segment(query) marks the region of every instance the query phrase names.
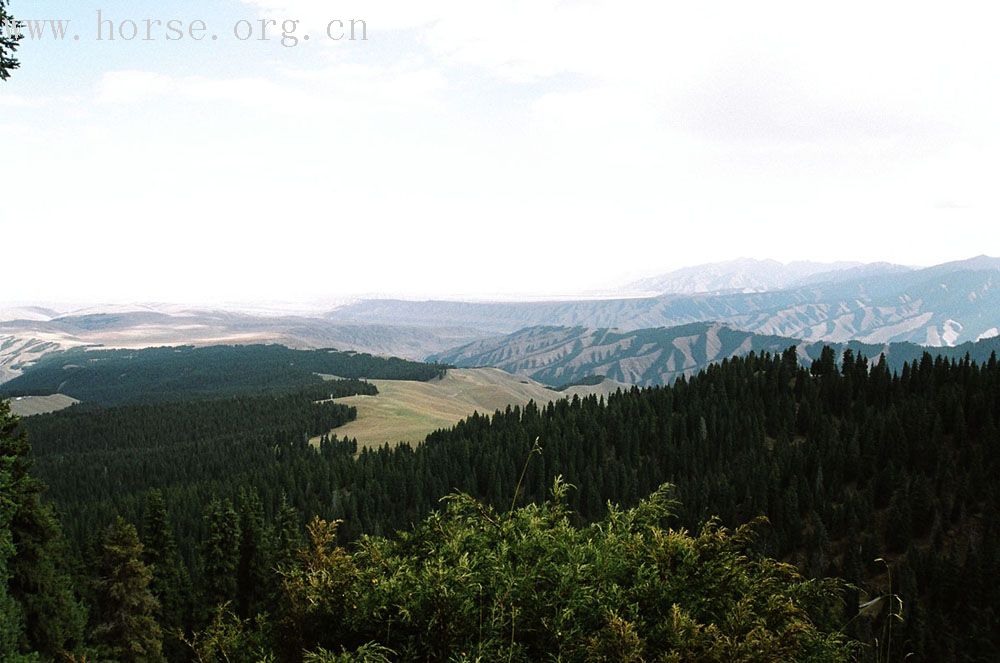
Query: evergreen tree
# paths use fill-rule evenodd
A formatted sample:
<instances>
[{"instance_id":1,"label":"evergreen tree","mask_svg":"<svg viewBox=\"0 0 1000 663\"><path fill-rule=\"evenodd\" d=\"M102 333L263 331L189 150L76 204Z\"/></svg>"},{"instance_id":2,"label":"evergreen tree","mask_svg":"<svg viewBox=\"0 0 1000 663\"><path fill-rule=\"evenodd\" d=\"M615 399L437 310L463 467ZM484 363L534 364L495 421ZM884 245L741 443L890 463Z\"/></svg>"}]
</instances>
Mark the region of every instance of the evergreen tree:
<instances>
[{"instance_id":1,"label":"evergreen tree","mask_svg":"<svg viewBox=\"0 0 1000 663\"><path fill-rule=\"evenodd\" d=\"M300 523L300 517L297 511L288 501L286 496L282 496L275 522L274 547L274 564L277 569L288 568L296 561L297 553L305 546L305 540Z\"/></svg>"},{"instance_id":2,"label":"evergreen tree","mask_svg":"<svg viewBox=\"0 0 1000 663\"><path fill-rule=\"evenodd\" d=\"M10 414L9 403L3 401L0 405L0 471L4 490L0 494L0 510L6 523L0 535L0 561L6 567L1 574L7 578L7 596L0 595L0 608L16 616L11 624L16 624L18 613L24 621L25 637L22 648L51 656L73 649L82 638L85 619L84 609L75 596L70 577L64 566L69 556L63 541L60 528L50 505L40 501L44 485L30 475L29 444L25 435L19 431L17 418ZM11 607L10 599L17 603L17 610Z\"/></svg>"},{"instance_id":3,"label":"evergreen tree","mask_svg":"<svg viewBox=\"0 0 1000 663\"><path fill-rule=\"evenodd\" d=\"M163 660L161 630L154 617L159 605L150 590L152 571L142 562L143 549L135 527L119 516L108 529L104 537L97 588L97 611L93 636L103 655L124 663L144 663Z\"/></svg>"},{"instance_id":4,"label":"evergreen tree","mask_svg":"<svg viewBox=\"0 0 1000 663\"><path fill-rule=\"evenodd\" d=\"M272 556L270 533L266 527L263 507L256 491L250 490L242 490L239 501L240 513L240 530L239 563L237 577L237 606L240 615L244 617L254 617L261 607L261 601L267 597L268 581L271 576Z\"/></svg>"},{"instance_id":5,"label":"evergreen tree","mask_svg":"<svg viewBox=\"0 0 1000 663\"><path fill-rule=\"evenodd\" d=\"M207 507L205 517L207 533L203 546L204 577L203 582L207 607L216 607L235 600L237 596L237 584L240 554L240 535L239 520L231 502L227 500L213 500Z\"/></svg>"},{"instance_id":6,"label":"evergreen tree","mask_svg":"<svg viewBox=\"0 0 1000 663\"><path fill-rule=\"evenodd\" d=\"M894 552L902 552L911 540L913 529L913 516L909 496L904 490L900 489L894 492L888 508L885 537L888 548Z\"/></svg>"},{"instance_id":7,"label":"evergreen tree","mask_svg":"<svg viewBox=\"0 0 1000 663\"><path fill-rule=\"evenodd\" d=\"M19 67L19 63L13 56L19 45L21 37L17 32L19 27L15 19L7 13L7 0L0 0L0 81L9 79L11 71Z\"/></svg>"},{"instance_id":8,"label":"evergreen tree","mask_svg":"<svg viewBox=\"0 0 1000 663\"><path fill-rule=\"evenodd\" d=\"M179 556L162 495L157 489L147 495L142 526L143 560L152 573L150 589L159 604L158 620L165 634L165 648L168 654L180 648L181 643L176 636L190 624L192 586L187 570Z\"/></svg>"},{"instance_id":9,"label":"evergreen tree","mask_svg":"<svg viewBox=\"0 0 1000 663\"><path fill-rule=\"evenodd\" d=\"M199 589L216 587L196 615L228 615L220 624L256 623L237 614L240 610L281 615L273 590L287 581L301 547L299 525L311 515L344 523L335 535L340 544L408 528L439 506L438 498L452 490L469 492L497 511L539 503L550 478L560 473L579 488L565 498L577 524L606 518L608 500L633 503L665 481L675 482L681 502L674 519L691 532L713 516L734 527L765 514L772 524L754 551L791 562L813 574L836 574L857 584L848 630L870 644L883 631L884 619L857 606L885 593L884 568L871 564L879 556L912 568L912 582L902 597L911 626L895 627L894 641L909 640L925 661L990 660L983 652L1000 650L1000 594L985 578L997 577L1000 492L989 478L1000 473L1000 375L996 364L921 360L894 375L882 357L874 366L856 352L846 356L839 371L828 352L814 372L799 365L793 351L780 357L757 355L730 359L667 387L619 392L605 399L583 398L471 416L449 430L436 431L422 444L359 450L330 436L318 449L304 442L303 434L320 435L354 414L316 407L312 397L259 397L104 409L93 407L34 417L26 422L39 463L78 546L86 547L89 532L116 511L134 520L147 491L159 486L173 512L180 555L197 577ZM239 518L224 504L252 486L268 512L278 503L273 534L272 573L263 599L246 599L258 535L241 536ZM260 509L239 499L247 531L260 529ZM213 529L200 519L212 499L220 512ZM523 469L535 438L543 447ZM220 602L233 604L220 613L211 607Z\"/></svg>"},{"instance_id":10,"label":"evergreen tree","mask_svg":"<svg viewBox=\"0 0 1000 663\"><path fill-rule=\"evenodd\" d=\"M11 526L15 511L15 505L11 497L14 491L14 483L10 468L14 459L2 455L0 459L0 660L13 660L23 643L23 621L20 606L9 593L8 585L11 575L8 565L16 553L11 530ZM6 422L9 418L9 403L0 400L0 422ZM0 423L0 434L4 434L6 423Z\"/></svg>"}]
</instances>

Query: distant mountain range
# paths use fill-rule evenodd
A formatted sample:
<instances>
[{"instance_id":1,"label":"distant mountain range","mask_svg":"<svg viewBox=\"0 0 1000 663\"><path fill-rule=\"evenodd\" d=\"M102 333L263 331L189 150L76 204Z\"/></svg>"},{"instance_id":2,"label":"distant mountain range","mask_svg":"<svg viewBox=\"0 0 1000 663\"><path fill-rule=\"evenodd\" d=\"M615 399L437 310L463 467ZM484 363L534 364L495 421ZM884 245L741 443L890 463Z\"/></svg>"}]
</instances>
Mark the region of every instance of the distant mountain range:
<instances>
[{"instance_id":1,"label":"distant mountain range","mask_svg":"<svg viewBox=\"0 0 1000 663\"><path fill-rule=\"evenodd\" d=\"M632 293L650 295L675 294L702 294L732 292L761 292L784 289L798 285L818 277L820 281L832 279L834 275L872 268L876 272L883 272L883 267L851 262L821 263L800 261L787 264L772 260L744 259L688 267L631 283L622 289L623 294ZM907 270L908 268L885 264L887 270Z\"/></svg>"},{"instance_id":2,"label":"distant mountain range","mask_svg":"<svg viewBox=\"0 0 1000 663\"><path fill-rule=\"evenodd\" d=\"M757 334L784 336L813 341L911 342L931 346L950 346L1000 334L1000 259L983 256L969 260L913 270L891 265L869 265L803 276L798 286L762 292L731 292L698 294L668 294L644 298L522 303L478 303L435 301L368 300L344 306L327 315L331 321L373 324L401 324L419 326L452 326L507 334L529 326L561 326L631 330L659 327L670 327L696 322L719 322Z\"/></svg>"},{"instance_id":3,"label":"distant mountain range","mask_svg":"<svg viewBox=\"0 0 1000 663\"><path fill-rule=\"evenodd\" d=\"M847 348L871 358L884 354L892 367L899 370L905 362L918 361L929 348L910 343L867 344L854 341L847 343L804 342L800 340L770 335L758 335L714 323L694 323L677 327L624 331L575 327L538 327L525 329L510 335L474 342L451 351L432 355L429 360L461 367L495 367L553 386L576 383L598 376L624 383L646 386L669 383L683 375L693 375L713 363L752 352L779 353L796 345L799 357L805 365L817 358L825 345L832 345L839 358ZM966 353L978 361L987 361L992 353L1000 350L1000 336L956 347L932 349L932 353L957 358L964 357Z\"/></svg>"},{"instance_id":4,"label":"distant mountain range","mask_svg":"<svg viewBox=\"0 0 1000 663\"><path fill-rule=\"evenodd\" d=\"M39 306L0 307L0 383L17 376L25 364L61 349L93 345L115 348L138 348L154 346L275 343L301 349L328 347L422 360L429 356L449 356L450 349L482 342L485 349L498 337L535 327L564 327L588 330L616 329L616 334L710 322L757 337L792 338L808 343L855 341L873 345L904 342L943 348L1000 336L1000 258L981 257L919 269L886 263L780 263L773 261L742 260L688 268L633 284L630 289L657 291L655 296L523 302L412 301L376 299L355 301L330 310L304 311L288 307L225 310L158 304L95 306L73 311ZM641 361L634 368L623 367L621 376L632 375L648 381ZM660 376L687 369L678 356L674 368L661 367Z\"/></svg>"}]
</instances>

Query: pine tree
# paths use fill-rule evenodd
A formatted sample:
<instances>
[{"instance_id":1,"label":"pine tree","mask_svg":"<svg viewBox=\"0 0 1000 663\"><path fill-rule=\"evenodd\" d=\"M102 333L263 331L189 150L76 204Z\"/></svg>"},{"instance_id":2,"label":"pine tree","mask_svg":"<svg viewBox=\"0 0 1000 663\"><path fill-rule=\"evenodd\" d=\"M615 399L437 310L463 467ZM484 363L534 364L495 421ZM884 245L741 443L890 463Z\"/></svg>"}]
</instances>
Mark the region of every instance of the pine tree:
<instances>
[{"instance_id":1,"label":"pine tree","mask_svg":"<svg viewBox=\"0 0 1000 663\"><path fill-rule=\"evenodd\" d=\"M811 370L812 374L818 376L828 376L835 375L837 371L836 362L836 356L834 350L828 346L823 347L820 358L813 363Z\"/></svg>"},{"instance_id":2,"label":"pine tree","mask_svg":"<svg viewBox=\"0 0 1000 663\"><path fill-rule=\"evenodd\" d=\"M13 56L18 47L21 36L15 33L19 26L14 18L7 13L6 0L0 0L0 81L9 79L11 71L19 67L19 63Z\"/></svg>"},{"instance_id":3,"label":"pine tree","mask_svg":"<svg viewBox=\"0 0 1000 663\"><path fill-rule=\"evenodd\" d=\"M888 509L886 523L885 536L886 544L892 552L901 552L905 550L912 538L913 516L909 496L906 491L901 488L893 493Z\"/></svg>"},{"instance_id":4,"label":"pine tree","mask_svg":"<svg viewBox=\"0 0 1000 663\"><path fill-rule=\"evenodd\" d=\"M264 511L258 494L254 490L245 491L240 493L240 536L237 599L238 613L244 617L254 617L259 610L261 601L266 598L268 581L271 569L271 550L270 533L265 525Z\"/></svg>"},{"instance_id":5,"label":"pine tree","mask_svg":"<svg viewBox=\"0 0 1000 663\"><path fill-rule=\"evenodd\" d=\"M237 583L240 547L240 531L238 517L230 500L214 500L209 504L205 515L207 535L203 545L204 579L205 598L209 607L216 607L237 599Z\"/></svg>"},{"instance_id":6,"label":"pine tree","mask_svg":"<svg viewBox=\"0 0 1000 663\"><path fill-rule=\"evenodd\" d=\"M14 460L5 456L0 458L0 660L13 660L22 644L24 636L23 627L23 619L20 606L9 593L8 588L10 578L9 563L16 553L11 530L11 525L15 512L15 505L11 497L14 491L14 484L10 467ZM0 405L0 423L9 419L9 404L4 400ZM0 430L6 427L0 424Z\"/></svg>"},{"instance_id":7,"label":"pine tree","mask_svg":"<svg viewBox=\"0 0 1000 663\"><path fill-rule=\"evenodd\" d=\"M0 405L0 471L4 473L2 500L7 524L0 538L0 547L16 551L6 560L7 592L18 605L25 629L25 638L21 650L37 651L49 657L71 650L82 639L85 617L83 608L76 598L69 575L64 566L68 557L60 528L51 507L40 500L45 485L30 475L29 444L23 433L18 431L18 419L10 414L9 403L3 401Z\"/></svg>"},{"instance_id":8,"label":"pine tree","mask_svg":"<svg viewBox=\"0 0 1000 663\"><path fill-rule=\"evenodd\" d=\"M154 617L159 605L150 590L152 571L142 562L143 549L135 527L119 516L105 533L97 588L97 606L96 625L93 630L93 637L105 656L127 663L163 661L161 630Z\"/></svg>"},{"instance_id":9,"label":"pine tree","mask_svg":"<svg viewBox=\"0 0 1000 663\"><path fill-rule=\"evenodd\" d=\"M191 583L187 570L179 556L173 534L170 527L162 494L156 489L147 495L142 526L142 538L144 542L143 559L152 574L150 589L159 603L158 619L165 634L165 647L168 653L182 644L175 636L189 625L191 606Z\"/></svg>"},{"instance_id":10,"label":"pine tree","mask_svg":"<svg viewBox=\"0 0 1000 663\"><path fill-rule=\"evenodd\" d=\"M296 560L298 551L304 547L305 540L300 523L300 518L298 513L283 495L276 518L274 549L274 564L276 568L289 568Z\"/></svg>"}]
</instances>

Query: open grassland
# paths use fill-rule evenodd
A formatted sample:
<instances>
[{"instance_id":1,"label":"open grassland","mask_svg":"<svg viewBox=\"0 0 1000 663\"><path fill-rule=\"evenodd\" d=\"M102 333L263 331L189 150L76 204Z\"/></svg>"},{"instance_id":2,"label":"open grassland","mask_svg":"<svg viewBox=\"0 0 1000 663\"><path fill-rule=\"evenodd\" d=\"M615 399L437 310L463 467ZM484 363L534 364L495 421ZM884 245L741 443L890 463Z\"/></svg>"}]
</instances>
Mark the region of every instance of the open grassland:
<instances>
[{"instance_id":1,"label":"open grassland","mask_svg":"<svg viewBox=\"0 0 1000 663\"><path fill-rule=\"evenodd\" d=\"M575 395L608 394L625 385L608 381L597 385L575 387L561 392L550 389L534 381L493 368L450 369L443 378L427 382L373 380L380 393L376 396L352 396L336 401L357 408L357 419L333 431L339 437L356 438L361 446L377 446L402 442L419 443L434 430L451 427L474 412L491 414L510 405L523 405L531 401L541 404Z\"/></svg>"},{"instance_id":2,"label":"open grassland","mask_svg":"<svg viewBox=\"0 0 1000 663\"><path fill-rule=\"evenodd\" d=\"M29 396L11 399L11 410L16 416L24 417L53 412L67 408L79 402L79 401L71 397L61 394L46 396Z\"/></svg>"}]
</instances>

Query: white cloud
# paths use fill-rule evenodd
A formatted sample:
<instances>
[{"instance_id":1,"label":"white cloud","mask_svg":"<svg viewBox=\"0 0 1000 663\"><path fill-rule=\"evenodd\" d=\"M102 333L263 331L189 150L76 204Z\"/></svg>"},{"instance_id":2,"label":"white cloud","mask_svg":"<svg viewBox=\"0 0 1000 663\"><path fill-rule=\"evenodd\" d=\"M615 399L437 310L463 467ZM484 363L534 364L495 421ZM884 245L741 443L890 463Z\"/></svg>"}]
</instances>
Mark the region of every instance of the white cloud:
<instances>
[{"instance_id":1,"label":"white cloud","mask_svg":"<svg viewBox=\"0 0 1000 663\"><path fill-rule=\"evenodd\" d=\"M21 109L30 108L36 108L41 106L43 102L41 100L29 99L21 95L13 94L6 94L0 93L0 107Z\"/></svg>"},{"instance_id":2,"label":"white cloud","mask_svg":"<svg viewBox=\"0 0 1000 663\"><path fill-rule=\"evenodd\" d=\"M245 7L274 17L300 19L317 38L330 19L365 18L369 42L323 46L320 38L293 49L241 44L207 61L206 49L177 47L169 57L133 59L117 50L88 93L69 103L45 103L35 94L3 95L5 145L23 156L1 179L20 195L0 212L0 220L52 225L53 275L86 273L84 256L130 255L134 237L153 237L165 255L111 259L91 282L53 277L54 288L157 290L160 298L212 288L281 293L561 291L602 287L619 275L747 254L784 259L868 259L921 264L978 252L1000 209L995 199L995 155L1000 146L1000 49L989 22L971 8L910 3L841 3L835 8L800 2L657 3L646 0L343 0L244 0ZM888 239L957 221L966 229L929 242L888 243ZM33 257L26 253L10 268L31 271ZM938 210L933 201L961 201L961 210ZM135 279L115 278L127 267Z\"/></svg>"},{"instance_id":3,"label":"white cloud","mask_svg":"<svg viewBox=\"0 0 1000 663\"><path fill-rule=\"evenodd\" d=\"M171 77L153 72L128 70L107 72L103 75L98 85L96 100L98 104L135 104L151 100L169 94L174 87Z\"/></svg>"}]
</instances>

